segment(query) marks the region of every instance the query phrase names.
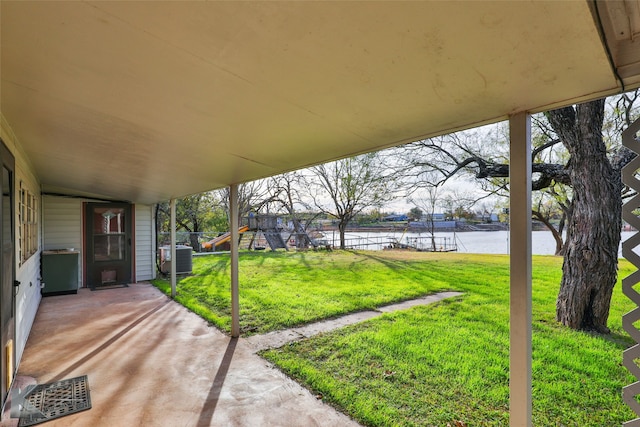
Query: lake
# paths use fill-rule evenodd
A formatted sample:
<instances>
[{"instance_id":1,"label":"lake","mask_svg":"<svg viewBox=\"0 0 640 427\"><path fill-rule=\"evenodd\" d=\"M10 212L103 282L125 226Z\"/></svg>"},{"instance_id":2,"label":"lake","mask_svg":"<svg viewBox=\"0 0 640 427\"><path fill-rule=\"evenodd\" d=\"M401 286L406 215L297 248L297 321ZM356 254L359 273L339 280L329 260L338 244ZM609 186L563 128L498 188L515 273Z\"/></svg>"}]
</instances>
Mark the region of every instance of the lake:
<instances>
[{"instance_id":1,"label":"lake","mask_svg":"<svg viewBox=\"0 0 640 427\"><path fill-rule=\"evenodd\" d=\"M509 231L477 231L475 232L439 232L435 233L437 248L450 248L455 243L458 252L468 253L509 254ZM379 250L395 241L401 244L408 244L412 246L430 245L430 233L402 232L349 232L345 234L346 244L355 248L362 249ZM532 231L532 253L536 255L553 255L555 251L555 242L550 231ZM324 238L330 245L339 246L339 232L324 232ZM631 236L636 232L626 231L621 234L622 242Z\"/></svg>"}]
</instances>

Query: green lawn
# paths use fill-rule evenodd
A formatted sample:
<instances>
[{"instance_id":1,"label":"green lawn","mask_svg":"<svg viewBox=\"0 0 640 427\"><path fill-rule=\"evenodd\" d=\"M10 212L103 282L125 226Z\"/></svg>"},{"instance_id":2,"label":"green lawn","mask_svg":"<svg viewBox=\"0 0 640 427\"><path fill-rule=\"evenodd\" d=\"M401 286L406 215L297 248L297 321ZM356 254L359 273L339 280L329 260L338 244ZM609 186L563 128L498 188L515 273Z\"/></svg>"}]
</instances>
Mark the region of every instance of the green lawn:
<instances>
[{"instance_id":1,"label":"green lawn","mask_svg":"<svg viewBox=\"0 0 640 427\"><path fill-rule=\"evenodd\" d=\"M445 426L459 420L470 426L503 426L508 424L508 257L491 255L335 251L299 253L242 253L241 258L241 325L246 330L263 332L443 290L462 290L466 295L432 305L384 315L376 319L264 353L265 357L329 402L365 425L380 426L404 425ZM619 284L614 293L610 318L611 336L604 337L571 331L554 322L555 299L561 274L561 259L556 257L533 257L533 393L535 426L616 426L634 417L620 399L621 387L633 380L620 365L622 351L630 342L621 328L620 316L634 306L621 295ZM181 280L178 286L179 298L221 327L229 329L229 299L228 256L194 258L194 276ZM623 277L632 271L630 264L622 260L619 275Z\"/></svg>"},{"instance_id":2,"label":"green lawn","mask_svg":"<svg viewBox=\"0 0 640 427\"><path fill-rule=\"evenodd\" d=\"M373 255L343 251L298 253L276 252L242 252L240 259L240 323L242 334L261 333L290 327L355 311L370 309L393 302L417 297L443 290L450 290L451 286L445 282L428 276L420 269L407 269L395 261L379 259ZM225 331L230 332L230 279L228 255L195 256L193 260L193 275L181 279L177 285L177 297L178 301ZM153 283L166 293L170 294L170 286L167 280L157 280Z\"/></svg>"}]
</instances>

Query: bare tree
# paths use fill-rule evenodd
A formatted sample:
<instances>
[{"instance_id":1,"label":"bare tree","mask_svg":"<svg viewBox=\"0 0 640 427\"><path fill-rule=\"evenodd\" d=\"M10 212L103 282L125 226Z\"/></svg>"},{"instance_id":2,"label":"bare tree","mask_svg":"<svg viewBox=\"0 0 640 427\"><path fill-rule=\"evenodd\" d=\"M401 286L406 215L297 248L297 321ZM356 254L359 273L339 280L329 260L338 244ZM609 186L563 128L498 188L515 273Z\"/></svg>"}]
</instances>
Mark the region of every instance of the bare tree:
<instances>
[{"instance_id":1,"label":"bare tree","mask_svg":"<svg viewBox=\"0 0 640 427\"><path fill-rule=\"evenodd\" d=\"M274 204L276 210L283 210L290 219L296 236L296 244L298 248L305 248L315 243L307 233L307 226L321 214L319 213L309 216L303 219L298 208L300 207L309 208L308 202L303 195L304 184L305 180L301 172L290 172L275 176L269 179L268 184L270 195L270 203Z\"/></svg>"},{"instance_id":2,"label":"bare tree","mask_svg":"<svg viewBox=\"0 0 640 427\"><path fill-rule=\"evenodd\" d=\"M420 191L415 194L408 200L426 213L428 230L431 240L432 251L436 252L435 229L435 223L434 219L438 198L439 185L427 185Z\"/></svg>"},{"instance_id":3,"label":"bare tree","mask_svg":"<svg viewBox=\"0 0 640 427\"><path fill-rule=\"evenodd\" d=\"M608 101L613 107L605 108L605 101L601 100L549 112L534 119L537 131L533 139L532 157L533 191L546 190L548 199L553 199L562 213L558 228L554 227L548 215L554 210L545 210L545 203L537 203L533 216L543 221L556 235L558 253L564 253L563 277L557 303L557 320L571 328L606 332L611 293L616 280L618 244L620 240L622 195L625 191L620 178L621 167L630 161L632 154L618 145L621 128L631 122L638 113L634 105L640 92L636 91ZM443 182L455 176L467 174L481 180L485 187L496 194L507 194L509 169L506 153L507 145L500 132L495 135L468 132L410 144L407 153L415 153L413 164L421 169L440 171ZM566 218L566 240L563 246L561 238Z\"/></svg>"},{"instance_id":4,"label":"bare tree","mask_svg":"<svg viewBox=\"0 0 640 427\"><path fill-rule=\"evenodd\" d=\"M604 99L570 107L549 111L546 115L553 128L571 154L571 164L567 167L573 191L572 204L572 214L568 221L566 249L563 266L563 274L556 306L556 316L558 321L572 328L608 332L607 323L612 292L617 278L618 247L620 239L622 208L622 187L620 165L612 164L609 159L603 137Z\"/></svg>"},{"instance_id":5,"label":"bare tree","mask_svg":"<svg viewBox=\"0 0 640 427\"><path fill-rule=\"evenodd\" d=\"M268 206L271 201L271 195L268 189L268 184L266 180L256 180L238 185L238 222L242 225L242 219L248 216L250 212L259 212L263 207ZM222 189L218 190L219 197L229 215L229 188L227 187Z\"/></svg>"},{"instance_id":6,"label":"bare tree","mask_svg":"<svg viewBox=\"0 0 640 427\"><path fill-rule=\"evenodd\" d=\"M310 175L306 181L306 187L317 210L337 218L340 237L340 248L345 249L345 231L349 222L358 214L368 207L376 207L398 196L395 191L401 187L396 174L389 166L387 158L379 152L374 152L313 167L309 169Z\"/></svg>"}]
</instances>

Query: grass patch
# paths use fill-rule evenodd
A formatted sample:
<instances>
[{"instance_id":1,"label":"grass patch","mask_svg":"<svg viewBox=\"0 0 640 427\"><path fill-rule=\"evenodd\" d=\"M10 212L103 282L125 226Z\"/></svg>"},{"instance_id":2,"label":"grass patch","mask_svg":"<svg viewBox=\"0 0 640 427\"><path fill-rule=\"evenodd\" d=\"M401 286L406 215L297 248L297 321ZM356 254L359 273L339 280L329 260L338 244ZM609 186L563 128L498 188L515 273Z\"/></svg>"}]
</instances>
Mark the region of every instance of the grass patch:
<instances>
[{"instance_id":1,"label":"grass patch","mask_svg":"<svg viewBox=\"0 0 640 427\"><path fill-rule=\"evenodd\" d=\"M367 426L445 426L460 420L471 426L508 426L509 312L508 256L492 255L337 251L330 253L241 254L241 321L244 328L259 331L277 329L444 290L461 290L465 295L432 305L384 315L378 318L263 353L265 357L329 402ZM613 334L605 336L576 332L560 326L554 321L555 303L561 276L562 258L535 256L533 263L533 425L538 426L615 426L635 417L621 400L621 387L632 382L632 378L620 364L622 350L631 343L621 328L621 316L634 306L622 295L619 283L614 291L609 324ZM228 324L228 261L226 257L194 259L194 276L182 279L178 285L179 296L214 314L221 324ZM620 278L634 271L628 262L620 261Z\"/></svg>"},{"instance_id":2,"label":"grass patch","mask_svg":"<svg viewBox=\"0 0 640 427\"><path fill-rule=\"evenodd\" d=\"M341 251L328 252L275 252L265 253L243 252L240 257L240 325L242 333L260 333L287 328L356 311L371 309L387 304L450 289L446 283L434 277L425 277L424 271L408 268L401 262L380 259L360 253ZM228 254L193 257L193 275L181 278L177 284L176 300L223 330L230 332L230 275ZM170 294L169 281L157 279L153 283L165 293Z\"/></svg>"}]
</instances>

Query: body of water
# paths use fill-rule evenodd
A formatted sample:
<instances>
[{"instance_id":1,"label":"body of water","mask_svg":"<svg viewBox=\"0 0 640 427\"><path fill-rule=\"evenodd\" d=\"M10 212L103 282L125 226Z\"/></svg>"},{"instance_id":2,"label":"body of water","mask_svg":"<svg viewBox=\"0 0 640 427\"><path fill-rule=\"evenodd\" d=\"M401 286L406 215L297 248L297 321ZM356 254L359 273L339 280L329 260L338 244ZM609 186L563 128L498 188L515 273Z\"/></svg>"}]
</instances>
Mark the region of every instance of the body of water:
<instances>
[{"instance_id":1,"label":"body of water","mask_svg":"<svg viewBox=\"0 0 640 427\"><path fill-rule=\"evenodd\" d=\"M509 254L509 231L480 231L478 232L439 232L435 233L437 247L448 248L455 244L458 252L469 253ZM422 242L425 246L430 244L430 233L402 232L348 232L345 236L347 246L351 246L360 249L380 250L394 242L413 246ZM532 253L536 255L553 255L555 251L555 241L550 231L532 231ZM339 246L339 236L337 232L324 232L324 238L330 245ZM631 236L636 232L622 232L622 242Z\"/></svg>"}]
</instances>

